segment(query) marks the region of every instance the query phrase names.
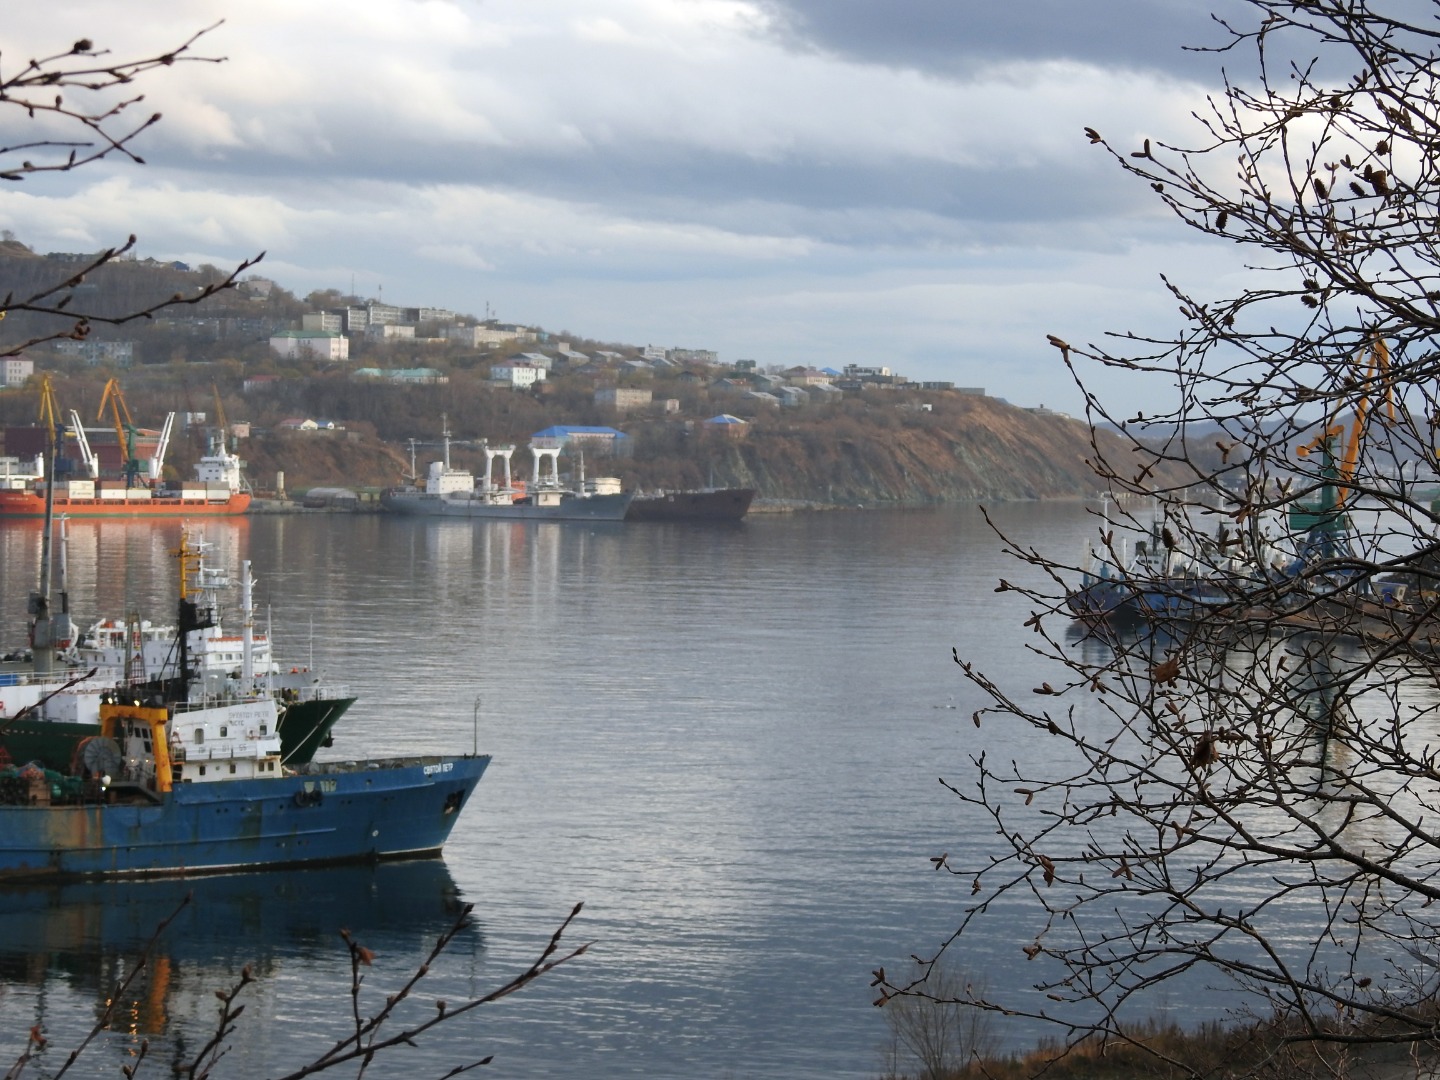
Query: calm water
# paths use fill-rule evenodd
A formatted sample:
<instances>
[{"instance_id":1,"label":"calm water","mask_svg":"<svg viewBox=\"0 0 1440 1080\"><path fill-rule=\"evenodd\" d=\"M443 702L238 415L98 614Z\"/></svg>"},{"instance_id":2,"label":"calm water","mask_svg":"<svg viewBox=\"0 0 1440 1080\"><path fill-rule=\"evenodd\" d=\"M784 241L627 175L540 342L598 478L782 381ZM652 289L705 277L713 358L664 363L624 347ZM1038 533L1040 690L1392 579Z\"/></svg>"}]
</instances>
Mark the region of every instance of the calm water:
<instances>
[{"instance_id":1,"label":"calm water","mask_svg":"<svg viewBox=\"0 0 1440 1080\"><path fill-rule=\"evenodd\" d=\"M492 1052L491 1077L870 1077L879 1074L885 1029L868 984L872 969L930 949L952 925L969 890L930 869L929 857L985 844L987 832L936 781L962 778L968 753L1021 754L1002 725L977 733L968 716L980 703L951 661L951 647L1023 689L1038 683L1020 608L992 590L998 577L1021 577L976 510L758 517L738 528L439 522L344 516L259 517L205 527L223 564L251 558L282 658L319 667L360 695L330 756L481 749L495 758L439 862L357 870L238 876L199 883L195 904L162 939L156 973L127 996L124 1030L94 1054L92 1076L147 1035L166 1062L203 1041L221 988L249 961L261 977L225 1075L281 1073L344 1033L349 969L336 932L345 925L378 954L364 987L376 996L396 986L465 900L477 916L438 965L419 1014L489 989L527 964L575 902L586 904L570 938L595 943L588 955L408 1054L425 1074ZM189 885L153 882L0 895L0 1031L12 1037L41 1020L64 1048L93 1020L106 989ZM177 524L71 523L70 570L77 621L134 610L167 619L173 605ZM18 645L37 558L38 528L0 528L0 646ZM1025 543L1068 556L1095 527L1081 505L1001 507L997 518ZM1017 936L1003 917L965 960L995 983L1019 980Z\"/></svg>"}]
</instances>

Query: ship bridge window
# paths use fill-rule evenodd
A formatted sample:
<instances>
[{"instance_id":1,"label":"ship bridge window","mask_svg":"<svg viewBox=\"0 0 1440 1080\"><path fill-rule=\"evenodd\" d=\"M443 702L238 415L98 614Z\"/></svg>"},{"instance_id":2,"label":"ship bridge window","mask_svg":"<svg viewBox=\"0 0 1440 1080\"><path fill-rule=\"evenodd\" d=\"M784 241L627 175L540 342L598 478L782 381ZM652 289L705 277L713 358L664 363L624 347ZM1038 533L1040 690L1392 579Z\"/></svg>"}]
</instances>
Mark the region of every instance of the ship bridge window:
<instances>
[{"instance_id":1,"label":"ship bridge window","mask_svg":"<svg viewBox=\"0 0 1440 1080\"><path fill-rule=\"evenodd\" d=\"M194 731L194 742L198 745L203 745L204 741L204 728L196 728Z\"/></svg>"},{"instance_id":2,"label":"ship bridge window","mask_svg":"<svg viewBox=\"0 0 1440 1080\"><path fill-rule=\"evenodd\" d=\"M219 730L219 736L223 738L228 737L228 726L222 725Z\"/></svg>"}]
</instances>

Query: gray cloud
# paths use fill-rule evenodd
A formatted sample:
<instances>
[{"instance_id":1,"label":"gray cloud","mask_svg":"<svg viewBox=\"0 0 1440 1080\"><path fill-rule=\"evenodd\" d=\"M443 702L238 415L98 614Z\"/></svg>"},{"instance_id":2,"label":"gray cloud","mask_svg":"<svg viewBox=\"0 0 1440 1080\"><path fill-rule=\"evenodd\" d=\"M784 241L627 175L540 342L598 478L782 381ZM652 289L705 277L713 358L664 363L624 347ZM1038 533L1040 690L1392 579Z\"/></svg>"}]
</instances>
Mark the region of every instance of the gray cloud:
<instances>
[{"instance_id":1,"label":"gray cloud","mask_svg":"<svg viewBox=\"0 0 1440 1080\"><path fill-rule=\"evenodd\" d=\"M861 61L960 75L999 61L1068 58L1147 71L1162 71L1186 77L1212 77L1219 65L1214 55L1186 51L1186 47L1213 47L1226 41L1225 33L1205 12L1212 10L1222 17L1243 19L1248 6L1239 0L1225 0L1200 6L1189 0L1110 0L1102 5L1065 0L1023 0L1009 3L974 0L762 0L774 19L774 32L792 47L818 49Z\"/></svg>"},{"instance_id":2,"label":"gray cloud","mask_svg":"<svg viewBox=\"0 0 1440 1080\"><path fill-rule=\"evenodd\" d=\"M839 364L887 357L912 376L980 383L1017 400L1059 404L1047 330L1077 339L1175 317L1154 273L1166 267L1201 273L1174 222L1080 133L1090 123L1120 140L1189 130L1189 111L1217 77L1219 58L1182 53L1181 44L1219 40L1203 9L1173 0L1122 0L1102 7L1037 0L1009 7L926 0L756 0L757 6L684 0L491 0L483 5L357 0L342 20L326 0L267 0L233 16L212 43L228 64L174 68L150 81L146 99L167 116L145 139L146 168L118 163L0 191L0 222L46 249L77 250L140 233L143 253L220 264L268 248L263 271L300 292L327 285L478 313L491 302L505 317L609 340L715 347L731 358ZM88 0L85 32L120 49L169 40L174 11L160 0L135 0L123 8ZM6 31L9 50L53 33L56 19L19 10ZM196 0L202 24L223 0Z\"/></svg>"}]
</instances>

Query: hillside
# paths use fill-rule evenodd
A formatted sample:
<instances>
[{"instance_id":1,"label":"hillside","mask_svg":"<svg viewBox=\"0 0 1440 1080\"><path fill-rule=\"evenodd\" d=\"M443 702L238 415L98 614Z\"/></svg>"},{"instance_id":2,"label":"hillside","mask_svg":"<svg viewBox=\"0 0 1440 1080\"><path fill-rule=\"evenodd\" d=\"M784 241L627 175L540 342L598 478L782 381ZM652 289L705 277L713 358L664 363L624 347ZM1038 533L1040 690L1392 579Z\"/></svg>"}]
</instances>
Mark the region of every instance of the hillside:
<instances>
[{"instance_id":1,"label":"hillside","mask_svg":"<svg viewBox=\"0 0 1440 1080\"><path fill-rule=\"evenodd\" d=\"M442 427L454 432L454 463L479 471L479 440L523 446L532 433L555 424L606 425L624 431L629 453L612 461L587 460L586 472L619 475L628 487L680 489L714 485L755 487L763 499L822 504L914 506L957 501L1078 497L1096 492L1100 482L1087 464L1096 454L1086 425L1060 415L1025 410L984 395L918 387L899 378L806 399L799 407L775 407L745 394L762 374L703 362L635 371L638 348L565 335L566 343L513 341L478 348L434 340L387 343L356 335L349 365L277 358L262 325L296 325L300 312L342 301L338 294L314 294L303 303L276 286L264 293L227 290L199 304L121 327L95 326L96 335L134 337L136 366L116 373L41 347L32 354L38 370L50 374L63 417L75 409L87 426L112 427L114 419L96 417L106 377L118 374L135 424L158 429L166 412L215 415L217 407L252 433L237 446L257 490L273 489L279 471L291 492L314 486L379 486L397 483L409 473L412 445L419 470L439 455ZM127 259L99 268L73 289L78 308L112 316L200 286L218 271ZM53 285L75 272L77 257L45 257L8 238L0 241L0 290L22 294ZM540 350L552 366L546 379L525 390L498 386L489 378L493 366L527 350ZM38 394L28 387L0 392L0 428L34 423ZM168 453L167 473L184 478L206 442L206 429L177 434ZM0 325L0 340L68 325L66 320L14 314ZM620 413L599 403L602 389L648 390L650 403ZM425 365L437 374L433 383L401 383L356 372ZM297 417L331 421L338 430L314 434L286 433L282 424ZM724 412L748 421L727 435L712 430L704 421ZM1121 455L1121 439L1101 431L1095 444ZM531 463L523 450L514 461L519 476L527 475Z\"/></svg>"},{"instance_id":2,"label":"hillside","mask_svg":"<svg viewBox=\"0 0 1440 1080\"><path fill-rule=\"evenodd\" d=\"M1077 497L1095 493L1100 484L1086 463L1095 456L1085 425L1063 417L1032 414L992 399L973 397L954 402L945 411L875 410L872 418L838 415L831 424L779 416L758 418L743 439L696 433L680 425L625 424L636 444L632 458L587 460L587 473L620 475L628 487L755 486L762 499L821 504L914 506L973 500L1001 501ZM283 470L291 492L313 486L379 486L397 483L409 470L408 448L354 430L341 433L261 434L244 441L240 448L253 483L264 490L273 487L276 470ZM454 463L479 471L484 457L463 437L451 448ZM415 450L419 472L440 453L438 443L426 442ZM1101 444L1119 456L1122 443L1102 433ZM514 460L521 476L531 465L522 450ZM185 454L171 462L181 468Z\"/></svg>"},{"instance_id":3,"label":"hillside","mask_svg":"<svg viewBox=\"0 0 1440 1080\"><path fill-rule=\"evenodd\" d=\"M1026 411L994 398L948 391L866 392L829 405L795 409L762 408L752 413L739 438L711 430L701 419L738 405L703 391L688 391L679 414L606 415L592 406L590 385L558 377L543 395L488 388L481 379L457 372L447 386L395 386L335 373L288 378L262 395L223 394L227 418L248 420L252 434L236 445L256 489L272 490L279 470L291 492L314 486L383 486L400 482L410 471L410 439L419 472L440 455L441 417L454 432L453 462L478 472L484 466L478 440L524 445L532 433L554 424L611 424L628 434L629 456L586 460L588 475L619 475L628 487L680 489L714 485L755 487L763 499L823 504L916 506L958 501L1063 498L1091 495L1101 486L1088 464L1096 454L1086 425L1058 414ZM158 427L166 411L193 412L211 405L221 377L233 387L240 381L233 374L183 365L140 369L125 376L130 412L142 427ZM102 376L87 374L54 377L62 412L74 408L91 428L108 426L95 417ZM206 443L206 428L175 436L167 457L167 474L184 478ZM36 413L37 393L26 389L0 393L0 427L30 425ZM324 417L340 430L313 433L285 432L280 420L295 416ZM1095 437L1115 462L1125 461L1121 439L1103 431ZM527 475L531 463L523 450L514 458L517 475Z\"/></svg>"}]
</instances>

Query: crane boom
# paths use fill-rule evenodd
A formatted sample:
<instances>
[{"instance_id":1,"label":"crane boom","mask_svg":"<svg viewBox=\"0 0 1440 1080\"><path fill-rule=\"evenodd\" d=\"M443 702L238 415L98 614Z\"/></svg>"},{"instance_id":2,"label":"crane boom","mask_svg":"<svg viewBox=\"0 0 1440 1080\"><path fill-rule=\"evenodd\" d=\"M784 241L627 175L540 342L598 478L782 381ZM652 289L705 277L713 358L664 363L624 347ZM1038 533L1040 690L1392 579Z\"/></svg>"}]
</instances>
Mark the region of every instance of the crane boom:
<instances>
[{"instance_id":1,"label":"crane boom","mask_svg":"<svg viewBox=\"0 0 1440 1080\"><path fill-rule=\"evenodd\" d=\"M1342 485L1336 496L1334 509L1339 509L1353 493L1353 488L1346 486L1352 481L1358 468L1360 448L1371 409L1371 395L1377 387L1381 390L1388 419L1393 422L1395 418L1393 387L1389 374L1390 358L1388 347L1382 339L1376 339L1362 356L1357 356L1357 367L1360 362L1366 363L1365 377L1360 385L1364 388L1354 404L1354 423L1348 426L1340 421L1338 408L1325 429L1311 442L1296 448L1297 456L1306 457L1318 448L1333 456L1329 464L1333 479ZM1338 441L1345 438L1343 451L1336 453Z\"/></svg>"},{"instance_id":2,"label":"crane boom","mask_svg":"<svg viewBox=\"0 0 1440 1080\"><path fill-rule=\"evenodd\" d=\"M168 413L164 424L154 453L149 462L148 471L149 480L158 481L162 479L164 459L172 433L175 419L175 412Z\"/></svg>"},{"instance_id":3,"label":"crane boom","mask_svg":"<svg viewBox=\"0 0 1440 1080\"><path fill-rule=\"evenodd\" d=\"M105 385L97 419L104 419L107 405L109 406L123 461L123 470L128 485L134 485L138 482L140 464L135 454L135 428L122 394L118 379L110 378Z\"/></svg>"},{"instance_id":4,"label":"crane boom","mask_svg":"<svg viewBox=\"0 0 1440 1080\"><path fill-rule=\"evenodd\" d=\"M212 383L216 413L216 419L218 427L216 452L222 454L226 451L228 436L228 424L217 383Z\"/></svg>"},{"instance_id":5,"label":"crane boom","mask_svg":"<svg viewBox=\"0 0 1440 1080\"><path fill-rule=\"evenodd\" d=\"M1355 492L1355 481L1365 429L1370 416L1372 396L1382 395L1388 419L1393 423L1395 416L1389 349L1378 336L1356 359L1357 366L1365 364L1365 373L1354 406L1353 427L1340 420L1339 405L1319 435L1308 443L1296 448L1296 455L1303 458L1319 451L1320 464L1315 477L1319 481L1318 498L1313 501L1296 500L1290 506L1288 518L1291 532L1306 533L1308 546L1321 559L1331 559L1349 554L1349 519L1344 509L1346 502Z\"/></svg>"},{"instance_id":6,"label":"crane boom","mask_svg":"<svg viewBox=\"0 0 1440 1080\"><path fill-rule=\"evenodd\" d=\"M92 480L99 478L99 463L89 443L80 417L77 411L72 408L70 415L75 437L89 476Z\"/></svg>"}]
</instances>

